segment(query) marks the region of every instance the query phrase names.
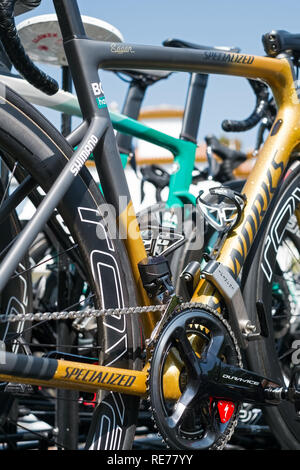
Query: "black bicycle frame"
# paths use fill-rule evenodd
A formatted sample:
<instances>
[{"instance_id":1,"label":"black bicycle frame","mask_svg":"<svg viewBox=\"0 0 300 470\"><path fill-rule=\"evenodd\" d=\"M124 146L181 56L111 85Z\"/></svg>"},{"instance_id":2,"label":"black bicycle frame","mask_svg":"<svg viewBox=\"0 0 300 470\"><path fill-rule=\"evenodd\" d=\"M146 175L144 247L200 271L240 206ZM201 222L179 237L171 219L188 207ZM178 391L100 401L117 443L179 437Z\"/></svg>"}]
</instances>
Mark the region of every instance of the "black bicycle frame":
<instances>
[{"instance_id":1,"label":"black bicycle frame","mask_svg":"<svg viewBox=\"0 0 300 470\"><path fill-rule=\"evenodd\" d=\"M180 49L171 47L153 46L147 46L119 43L108 43L91 40L86 36L76 0L53 0L61 30L65 51L85 123L80 126L87 129L86 133L78 148L74 153L36 211L34 217L29 221L0 265L0 292L4 287L18 264L61 200L70 187L73 181L89 156L93 152L97 169L106 201L114 206L117 216L123 213L131 199L116 143L115 137L98 73L99 68L114 70L121 69L144 69L176 71L195 73L226 73L227 63L212 58L211 51Z\"/></svg>"}]
</instances>

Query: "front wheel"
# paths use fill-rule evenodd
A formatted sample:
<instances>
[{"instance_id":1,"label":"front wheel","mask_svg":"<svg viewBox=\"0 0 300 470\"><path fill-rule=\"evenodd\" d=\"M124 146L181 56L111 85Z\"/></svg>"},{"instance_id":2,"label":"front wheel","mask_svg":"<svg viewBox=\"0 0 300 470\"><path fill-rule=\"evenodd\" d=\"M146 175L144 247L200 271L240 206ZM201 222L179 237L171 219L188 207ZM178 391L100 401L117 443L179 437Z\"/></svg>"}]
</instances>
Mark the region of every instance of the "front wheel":
<instances>
[{"instance_id":1,"label":"front wheel","mask_svg":"<svg viewBox=\"0 0 300 470\"><path fill-rule=\"evenodd\" d=\"M243 288L245 303L252 321L257 321L256 302L263 301L269 333L268 338L250 343L247 351L248 361L253 370L280 383L284 386L288 386L292 371L300 361L300 353L294 350L300 343L300 312L299 308L300 292L299 286L300 276L300 230L296 214L300 206L300 162L296 161L289 168L277 192L274 196L256 240L247 259L244 271ZM294 404L287 402L282 402L279 406L265 408L264 413L268 424L282 449L300 449L300 421L296 419L296 414Z\"/></svg>"}]
</instances>

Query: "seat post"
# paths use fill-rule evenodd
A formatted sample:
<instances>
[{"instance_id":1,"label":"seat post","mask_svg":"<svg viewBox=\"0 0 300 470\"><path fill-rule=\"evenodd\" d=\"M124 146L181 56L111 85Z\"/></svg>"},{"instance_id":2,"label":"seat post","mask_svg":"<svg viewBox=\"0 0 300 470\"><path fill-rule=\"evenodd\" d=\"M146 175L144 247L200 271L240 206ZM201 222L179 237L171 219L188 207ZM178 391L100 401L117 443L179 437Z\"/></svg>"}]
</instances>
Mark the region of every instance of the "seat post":
<instances>
[{"instance_id":1,"label":"seat post","mask_svg":"<svg viewBox=\"0 0 300 470\"><path fill-rule=\"evenodd\" d=\"M197 136L203 105L204 98L208 79L208 74L193 73L190 77L188 92L186 100L185 110L183 119L182 128L180 136L181 139L188 140L192 142L197 143Z\"/></svg>"}]
</instances>

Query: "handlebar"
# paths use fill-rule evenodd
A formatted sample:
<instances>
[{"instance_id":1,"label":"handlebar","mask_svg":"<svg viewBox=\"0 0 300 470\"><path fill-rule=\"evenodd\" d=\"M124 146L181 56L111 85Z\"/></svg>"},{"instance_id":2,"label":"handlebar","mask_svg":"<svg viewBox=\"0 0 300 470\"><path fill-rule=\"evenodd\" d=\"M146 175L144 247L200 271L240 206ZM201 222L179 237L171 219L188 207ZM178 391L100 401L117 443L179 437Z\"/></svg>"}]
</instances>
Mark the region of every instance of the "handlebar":
<instances>
[{"instance_id":1,"label":"handlebar","mask_svg":"<svg viewBox=\"0 0 300 470\"><path fill-rule=\"evenodd\" d=\"M49 95L54 95L59 89L58 83L52 78L38 68L32 61L26 53L22 45L15 25L14 14L15 5L18 0L0 0L0 39L11 62L18 71L27 81L40 90Z\"/></svg>"},{"instance_id":2,"label":"handlebar","mask_svg":"<svg viewBox=\"0 0 300 470\"><path fill-rule=\"evenodd\" d=\"M213 135L209 135L205 137L207 148L212 153L216 154L221 160L221 162L216 162L216 160L210 156L209 151L207 155L209 162L209 171L208 176L211 176L213 179L224 183L230 180L234 179L233 170L239 166L239 165L247 160L247 155L243 152L237 150L231 149L223 144Z\"/></svg>"},{"instance_id":3,"label":"handlebar","mask_svg":"<svg viewBox=\"0 0 300 470\"><path fill-rule=\"evenodd\" d=\"M252 88L256 96L256 102L254 110L249 117L244 120L236 121L238 120L224 120L222 123L222 127L224 131L229 132L241 132L249 130L256 126L264 116L265 113L268 106L268 99L269 95L267 86L263 83L259 81L248 79L248 81Z\"/></svg>"}]
</instances>

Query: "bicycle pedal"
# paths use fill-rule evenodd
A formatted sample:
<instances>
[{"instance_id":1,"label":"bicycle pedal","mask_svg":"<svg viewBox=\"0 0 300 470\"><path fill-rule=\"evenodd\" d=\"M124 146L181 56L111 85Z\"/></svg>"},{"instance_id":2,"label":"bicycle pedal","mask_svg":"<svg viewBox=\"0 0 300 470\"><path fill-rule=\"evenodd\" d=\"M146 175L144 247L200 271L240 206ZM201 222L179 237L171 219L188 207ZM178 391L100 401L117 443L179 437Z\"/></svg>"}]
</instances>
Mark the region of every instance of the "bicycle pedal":
<instances>
[{"instance_id":1,"label":"bicycle pedal","mask_svg":"<svg viewBox=\"0 0 300 470\"><path fill-rule=\"evenodd\" d=\"M15 395L22 395L33 394L34 392L34 387L28 384L12 383L8 383L5 388L4 391Z\"/></svg>"}]
</instances>

